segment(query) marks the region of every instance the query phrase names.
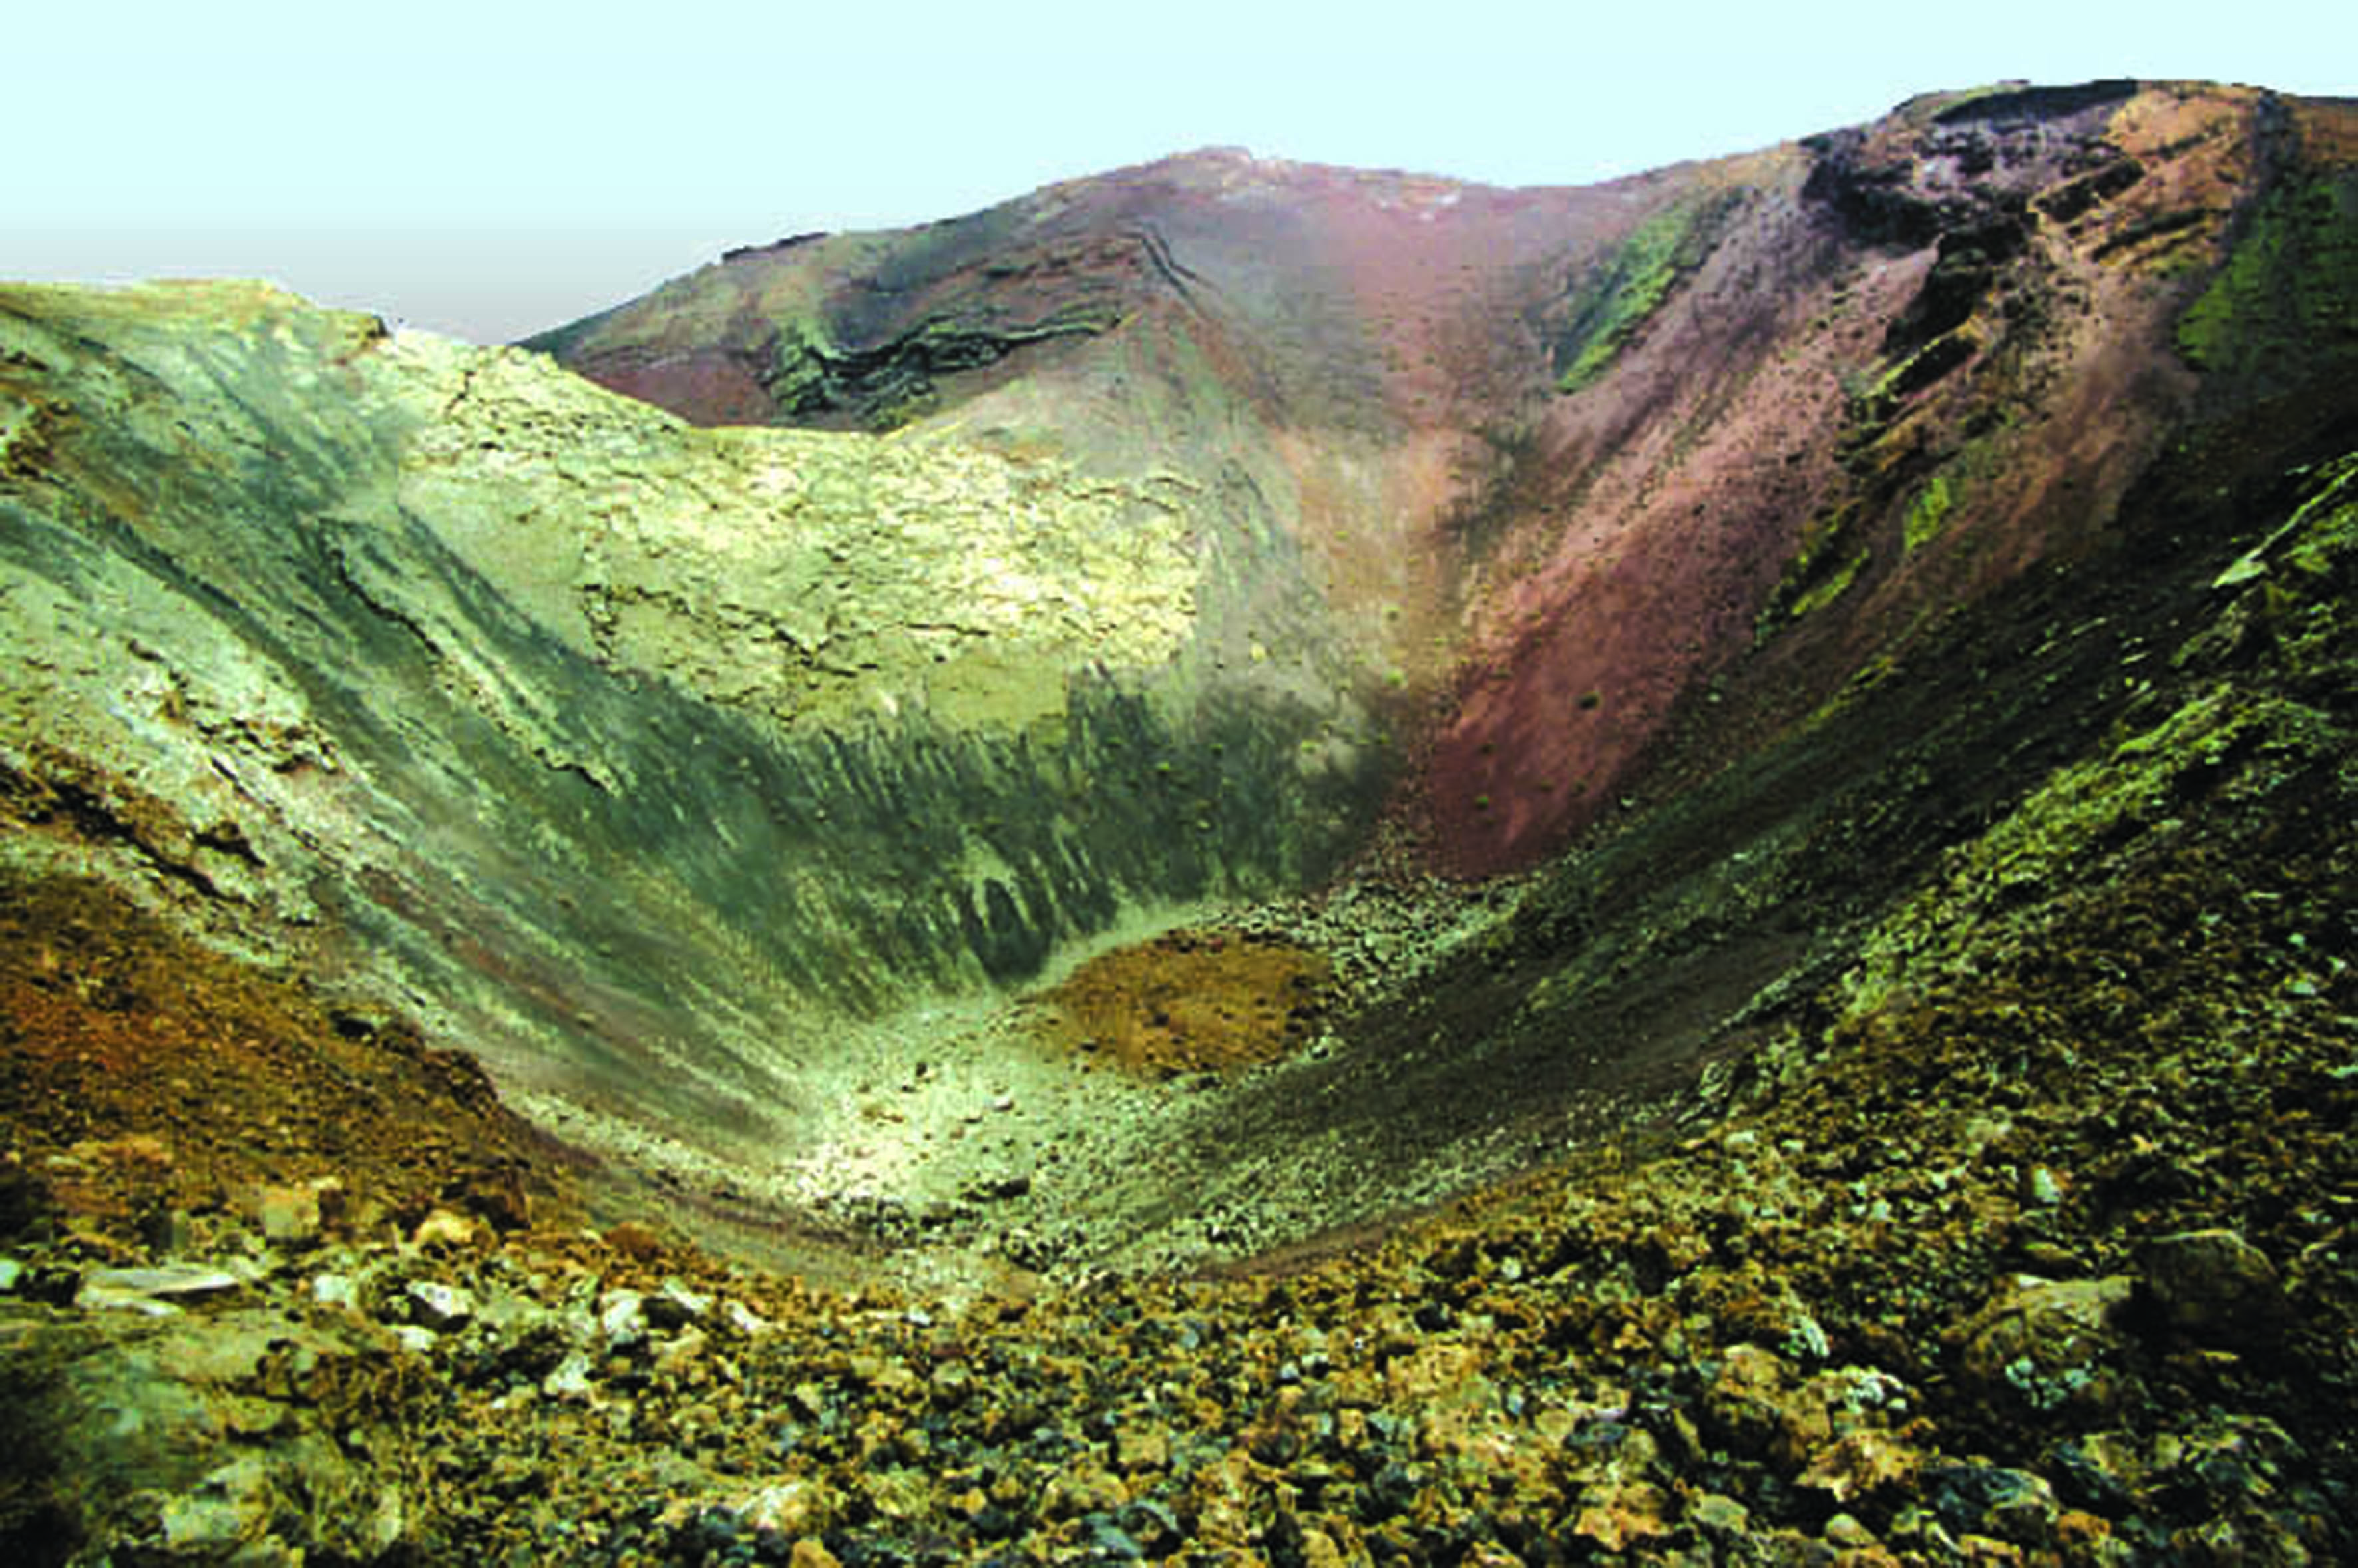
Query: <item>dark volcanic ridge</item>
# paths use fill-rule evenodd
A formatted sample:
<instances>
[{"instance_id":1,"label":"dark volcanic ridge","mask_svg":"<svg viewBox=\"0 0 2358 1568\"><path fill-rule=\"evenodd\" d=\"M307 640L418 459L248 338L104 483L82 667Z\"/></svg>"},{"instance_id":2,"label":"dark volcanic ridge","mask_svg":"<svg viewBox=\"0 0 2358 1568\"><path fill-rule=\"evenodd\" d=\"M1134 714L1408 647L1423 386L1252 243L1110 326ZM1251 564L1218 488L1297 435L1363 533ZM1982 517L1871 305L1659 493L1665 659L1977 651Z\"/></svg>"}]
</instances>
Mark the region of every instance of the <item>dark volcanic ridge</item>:
<instances>
[{"instance_id":1,"label":"dark volcanic ridge","mask_svg":"<svg viewBox=\"0 0 2358 1568\"><path fill-rule=\"evenodd\" d=\"M557 1562L2328 1563L2358 1557L2352 1429L2358 815L2358 113L2252 89L2125 81L1928 95L1874 124L1594 189L1512 191L1204 153L1076 182L925 229L755 246L519 350L473 350L241 285L0 289L0 1557L30 1563Z\"/></svg>"}]
</instances>

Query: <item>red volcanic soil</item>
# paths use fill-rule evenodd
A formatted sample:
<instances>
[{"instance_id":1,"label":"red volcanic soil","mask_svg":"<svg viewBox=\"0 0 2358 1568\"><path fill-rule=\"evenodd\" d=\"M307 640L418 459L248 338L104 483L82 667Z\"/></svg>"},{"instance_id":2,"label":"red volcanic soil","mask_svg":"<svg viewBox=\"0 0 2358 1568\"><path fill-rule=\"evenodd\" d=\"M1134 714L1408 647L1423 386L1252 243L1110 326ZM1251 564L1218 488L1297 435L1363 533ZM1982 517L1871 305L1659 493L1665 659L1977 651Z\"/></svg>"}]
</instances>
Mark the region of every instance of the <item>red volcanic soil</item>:
<instances>
[{"instance_id":1,"label":"red volcanic soil","mask_svg":"<svg viewBox=\"0 0 2358 1568\"><path fill-rule=\"evenodd\" d=\"M775 415L774 402L742 357L711 350L667 356L639 362L619 362L608 367L600 379L614 391L668 410L694 409L697 423L712 426L764 424Z\"/></svg>"},{"instance_id":2,"label":"red volcanic soil","mask_svg":"<svg viewBox=\"0 0 2358 1568\"><path fill-rule=\"evenodd\" d=\"M1449 870L1473 876L1531 865L1648 784L1666 762L1689 778L1804 718L1864 668L1894 656L1930 626L2043 561L2073 558L2124 526L2120 503L2196 406L2197 386L2171 341L2193 260L2218 254L2256 141L2255 97L2237 90L2169 90L1984 122L1903 112L1842 150L1846 175L1924 232L1902 239L1879 233L1801 159L1764 154L1744 176L1743 215L1599 383L1552 405L1499 513L1501 543L1469 582L1469 638L1424 781L1434 844ZM1796 569L1812 547L1824 568L1814 580Z\"/></svg>"},{"instance_id":3,"label":"red volcanic soil","mask_svg":"<svg viewBox=\"0 0 2358 1568\"><path fill-rule=\"evenodd\" d=\"M0 1170L0 1234L54 1226L103 1255L165 1249L177 1227L205 1225L308 1189L329 1220L362 1231L390 1224L406 1232L438 1207L504 1231L539 1221L563 1225L578 1202L548 1144L498 1104L490 1081L470 1056L428 1047L406 1025L361 1019L173 934L104 884L8 872L0 876L0 1122L7 1153Z\"/></svg>"}]
</instances>

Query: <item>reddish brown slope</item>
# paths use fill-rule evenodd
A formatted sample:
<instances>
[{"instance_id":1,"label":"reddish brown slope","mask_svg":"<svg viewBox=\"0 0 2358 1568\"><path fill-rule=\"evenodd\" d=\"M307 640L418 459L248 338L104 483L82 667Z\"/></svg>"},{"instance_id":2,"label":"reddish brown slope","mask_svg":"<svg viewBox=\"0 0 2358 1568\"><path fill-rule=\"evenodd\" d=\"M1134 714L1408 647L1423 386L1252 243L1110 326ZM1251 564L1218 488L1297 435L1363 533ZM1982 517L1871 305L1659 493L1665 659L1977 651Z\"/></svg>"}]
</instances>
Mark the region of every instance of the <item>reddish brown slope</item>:
<instances>
[{"instance_id":1,"label":"reddish brown slope","mask_svg":"<svg viewBox=\"0 0 2358 1568\"><path fill-rule=\"evenodd\" d=\"M214 1231L248 1212L287 1222L306 1208L315 1230L323 1208L365 1232L394 1225L405 1235L438 1206L506 1229L579 1216L579 1199L548 1143L497 1102L491 1081L471 1056L427 1045L407 1022L382 1022L334 1009L293 985L198 946L103 882L0 874L0 1234L54 1224L92 1253L161 1254L190 1246L190 1226Z\"/></svg>"},{"instance_id":2,"label":"reddish brown slope","mask_svg":"<svg viewBox=\"0 0 2358 1568\"><path fill-rule=\"evenodd\" d=\"M1641 785L1675 709L1694 708L1701 751L1733 750L1803 713L1924 623L2048 556L2071 554L2104 525L2169 427L2187 414L2194 381L2170 351L2169 332L2190 284L2158 263L2212 250L2250 156L2252 94L2159 91L1926 101L1866 131L1829 137L1747 181L1744 213L1604 379L1548 410L1527 475L1433 760L1431 806L1456 864L1476 871L1528 863ZM2123 238L2159 228L2175 236L2158 255Z\"/></svg>"}]
</instances>

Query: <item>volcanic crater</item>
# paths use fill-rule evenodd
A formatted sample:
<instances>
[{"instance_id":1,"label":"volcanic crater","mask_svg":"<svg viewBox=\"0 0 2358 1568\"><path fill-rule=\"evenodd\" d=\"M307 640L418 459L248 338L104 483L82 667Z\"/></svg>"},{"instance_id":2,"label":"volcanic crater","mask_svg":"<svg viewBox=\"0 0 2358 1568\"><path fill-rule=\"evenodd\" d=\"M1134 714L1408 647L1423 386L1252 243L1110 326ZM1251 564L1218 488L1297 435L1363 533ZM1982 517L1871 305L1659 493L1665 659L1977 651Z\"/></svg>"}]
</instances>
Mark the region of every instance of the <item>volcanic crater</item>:
<instances>
[{"instance_id":1,"label":"volcanic crater","mask_svg":"<svg viewBox=\"0 0 2358 1568\"><path fill-rule=\"evenodd\" d=\"M457 344L246 284L0 288L0 1546L22 1562L2324 1562L2358 1557L2354 1450L2358 821L2358 109L2244 87L2109 81L1927 94L1874 124L1592 188L1513 190L1205 152L1065 183L941 224L740 248L641 298L507 349Z\"/></svg>"}]
</instances>

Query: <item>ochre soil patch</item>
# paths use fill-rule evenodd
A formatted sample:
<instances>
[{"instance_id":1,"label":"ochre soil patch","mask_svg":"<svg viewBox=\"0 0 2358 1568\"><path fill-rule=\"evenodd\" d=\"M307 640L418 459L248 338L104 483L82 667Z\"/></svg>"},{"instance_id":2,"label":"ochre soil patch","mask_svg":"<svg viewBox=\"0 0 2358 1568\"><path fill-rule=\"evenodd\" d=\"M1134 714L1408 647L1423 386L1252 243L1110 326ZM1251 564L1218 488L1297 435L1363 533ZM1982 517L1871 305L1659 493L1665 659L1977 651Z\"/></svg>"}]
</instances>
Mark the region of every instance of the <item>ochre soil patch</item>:
<instances>
[{"instance_id":1,"label":"ochre soil patch","mask_svg":"<svg viewBox=\"0 0 2358 1568\"><path fill-rule=\"evenodd\" d=\"M411 1026L342 1013L297 986L195 946L99 882L0 872L0 1245L25 1230L59 1229L101 1252L164 1250L175 1224L241 1212L267 1190L330 1181L336 1217L356 1230L412 1224L439 1206L504 1230L558 1217L577 1202L546 1142L503 1108L472 1058L427 1044Z\"/></svg>"},{"instance_id":2,"label":"ochre soil patch","mask_svg":"<svg viewBox=\"0 0 2358 1568\"><path fill-rule=\"evenodd\" d=\"M1182 930L1096 957L1033 1000L1045 1005L1042 1033L1053 1044L1126 1071L1151 1076L1229 1071L1282 1057L1307 1038L1328 1009L1334 986L1331 964L1318 953L1280 938L1225 930Z\"/></svg>"}]
</instances>

